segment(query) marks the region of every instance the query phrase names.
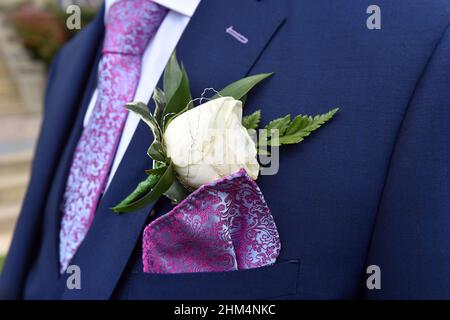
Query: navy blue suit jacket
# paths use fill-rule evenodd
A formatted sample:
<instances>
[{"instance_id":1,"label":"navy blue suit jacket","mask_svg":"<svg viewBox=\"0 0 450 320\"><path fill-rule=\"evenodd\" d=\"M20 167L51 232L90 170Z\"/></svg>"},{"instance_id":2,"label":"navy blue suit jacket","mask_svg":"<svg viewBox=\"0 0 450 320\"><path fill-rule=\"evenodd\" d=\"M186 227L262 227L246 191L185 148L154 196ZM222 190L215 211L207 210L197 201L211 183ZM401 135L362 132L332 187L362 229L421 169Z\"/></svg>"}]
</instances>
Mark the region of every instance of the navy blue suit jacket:
<instances>
[{"instance_id":1,"label":"navy blue suit jacket","mask_svg":"<svg viewBox=\"0 0 450 320\"><path fill-rule=\"evenodd\" d=\"M276 176L262 176L258 182L274 215L281 238L282 250L277 263L269 267L237 272L158 275L142 273L140 246L143 227L152 219L149 215L152 206L132 214L116 215L109 210L141 180L150 164L145 152L152 138L149 130L140 123L108 191L102 198L90 230L72 262L81 268L81 290L68 290L65 275L58 274L58 241L61 199L74 148L82 130L82 120L95 85L95 74L104 31L103 12L60 51L51 68L45 100L44 120L33 164L32 177L0 282L1 298L70 299L178 299L353 298L450 298L450 6L449 0L377 0L381 9L382 29L368 30L366 9L374 1L290 0L208 0L201 3L177 47L177 53L189 72L193 96L199 96L204 87L219 88L248 74L274 71L275 75L263 83L248 98L245 114L261 108L264 122L286 114L317 114L338 106L342 109L333 120L301 144L281 148L280 170ZM378 265L381 271L381 290L367 290L368 265ZM231 25L250 40L243 45L224 31ZM159 215L169 210L166 201L156 203Z\"/></svg>"}]
</instances>

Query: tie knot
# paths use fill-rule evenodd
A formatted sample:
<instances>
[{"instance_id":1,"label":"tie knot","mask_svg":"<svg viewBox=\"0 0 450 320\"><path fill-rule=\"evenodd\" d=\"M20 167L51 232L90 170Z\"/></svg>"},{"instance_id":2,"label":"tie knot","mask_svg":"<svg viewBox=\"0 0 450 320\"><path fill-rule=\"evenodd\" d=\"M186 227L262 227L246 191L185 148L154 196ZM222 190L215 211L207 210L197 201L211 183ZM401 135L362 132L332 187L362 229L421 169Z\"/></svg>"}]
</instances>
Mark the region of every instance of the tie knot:
<instances>
[{"instance_id":1,"label":"tie knot","mask_svg":"<svg viewBox=\"0 0 450 320\"><path fill-rule=\"evenodd\" d=\"M110 7L106 17L106 30L103 48L103 53L117 53L135 55L142 55L151 37L155 34L167 11L166 9L153 2L153 0L119 0Z\"/></svg>"}]
</instances>

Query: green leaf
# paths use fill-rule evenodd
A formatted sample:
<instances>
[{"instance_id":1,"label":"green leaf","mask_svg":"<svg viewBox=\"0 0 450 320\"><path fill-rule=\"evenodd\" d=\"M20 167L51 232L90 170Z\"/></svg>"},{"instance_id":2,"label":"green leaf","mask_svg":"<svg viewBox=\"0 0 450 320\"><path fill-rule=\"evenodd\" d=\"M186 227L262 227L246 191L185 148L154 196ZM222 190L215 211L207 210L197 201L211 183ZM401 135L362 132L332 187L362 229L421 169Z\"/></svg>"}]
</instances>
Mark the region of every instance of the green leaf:
<instances>
[{"instance_id":1,"label":"green leaf","mask_svg":"<svg viewBox=\"0 0 450 320\"><path fill-rule=\"evenodd\" d=\"M305 128L313 121L313 117L306 115L297 115L290 124L286 131L286 135L294 134L294 133L304 129Z\"/></svg>"},{"instance_id":2,"label":"green leaf","mask_svg":"<svg viewBox=\"0 0 450 320\"><path fill-rule=\"evenodd\" d=\"M171 98L168 102L164 111L163 121L164 123L164 128L166 127L169 120L183 110L185 110L192 99L190 91L189 81L184 66L182 66L182 78L179 86Z\"/></svg>"},{"instance_id":3,"label":"green leaf","mask_svg":"<svg viewBox=\"0 0 450 320\"><path fill-rule=\"evenodd\" d=\"M170 187L164 194L166 196L170 199L175 203L177 204L179 203L189 195L189 190L186 189L176 177L173 181L172 185Z\"/></svg>"},{"instance_id":4,"label":"green leaf","mask_svg":"<svg viewBox=\"0 0 450 320\"><path fill-rule=\"evenodd\" d=\"M167 65L164 71L163 82L163 86L164 92L168 101L170 101L173 96L178 88L180 84L182 77L182 72L176 57L175 51L171 56Z\"/></svg>"},{"instance_id":5,"label":"green leaf","mask_svg":"<svg viewBox=\"0 0 450 320\"><path fill-rule=\"evenodd\" d=\"M163 127L161 120L167 103L165 94L164 93L161 89L157 88L155 88L152 98L153 98L155 105L154 117L161 128Z\"/></svg>"},{"instance_id":6,"label":"green leaf","mask_svg":"<svg viewBox=\"0 0 450 320\"><path fill-rule=\"evenodd\" d=\"M147 152L148 156L154 160L159 161L165 162L166 160L166 158L164 150L160 142L158 141L153 141L153 142L150 146Z\"/></svg>"},{"instance_id":7,"label":"green leaf","mask_svg":"<svg viewBox=\"0 0 450 320\"><path fill-rule=\"evenodd\" d=\"M241 100L250 90L260 82L265 79L271 76L274 73L262 73L264 74L259 74L247 77L239 80L227 86L218 93L219 94L214 95L212 99L216 99L220 97L228 97L226 96L232 97L237 100Z\"/></svg>"},{"instance_id":8,"label":"green leaf","mask_svg":"<svg viewBox=\"0 0 450 320\"><path fill-rule=\"evenodd\" d=\"M270 122L265 127L265 129L269 132L269 136L271 130L278 130L279 136L283 136L286 131L291 121L291 115L289 114L281 118L276 119Z\"/></svg>"},{"instance_id":9,"label":"green leaf","mask_svg":"<svg viewBox=\"0 0 450 320\"><path fill-rule=\"evenodd\" d=\"M243 117L242 121L242 125L247 129L257 129L261 119L261 110L258 110L253 113L247 116Z\"/></svg>"},{"instance_id":10,"label":"green leaf","mask_svg":"<svg viewBox=\"0 0 450 320\"><path fill-rule=\"evenodd\" d=\"M324 114L313 116L315 117L305 116L296 117L287 130L285 136L280 136L279 140L280 144L291 144L298 143L302 141L314 131L321 127L325 123L333 118L333 117L340 108L336 108L331 110Z\"/></svg>"},{"instance_id":11,"label":"green leaf","mask_svg":"<svg viewBox=\"0 0 450 320\"><path fill-rule=\"evenodd\" d=\"M145 207L151 203L155 201L165 192L169 189L172 184L174 179L174 175L173 168L171 162L167 168L164 173L159 179L157 183L154 186L152 190L133 202L122 205L120 204L112 209L113 211L118 212L131 212Z\"/></svg>"},{"instance_id":12,"label":"green leaf","mask_svg":"<svg viewBox=\"0 0 450 320\"><path fill-rule=\"evenodd\" d=\"M118 212L120 212L120 208L125 207L136 201L151 190L156 184L160 178L160 176L156 175L149 175L146 180L143 181L138 184L134 191L116 206L113 209L113 211Z\"/></svg>"},{"instance_id":13,"label":"green leaf","mask_svg":"<svg viewBox=\"0 0 450 320\"><path fill-rule=\"evenodd\" d=\"M3 267L6 257L4 256L0 256L0 274L2 271Z\"/></svg>"},{"instance_id":14,"label":"green leaf","mask_svg":"<svg viewBox=\"0 0 450 320\"><path fill-rule=\"evenodd\" d=\"M144 171L149 175L162 175L165 171L167 168L167 166L161 166L163 167L159 167L151 169Z\"/></svg>"},{"instance_id":15,"label":"green leaf","mask_svg":"<svg viewBox=\"0 0 450 320\"><path fill-rule=\"evenodd\" d=\"M258 146L262 147L266 147L268 144L268 131L266 130L261 130L259 131Z\"/></svg>"},{"instance_id":16,"label":"green leaf","mask_svg":"<svg viewBox=\"0 0 450 320\"><path fill-rule=\"evenodd\" d=\"M129 102L131 103L127 103L124 107L129 110L136 113L137 114L144 119L142 120L144 121L151 121L148 119L152 118L152 116L146 104L142 102Z\"/></svg>"},{"instance_id":17,"label":"green leaf","mask_svg":"<svg viewBox=\"0 0 450 320\"><path fill-rule=\"evenodd\" d=\"M242 107L244 108L247 101L248 95L244 95L240 100L242 103Z\"/></svg>"},{"instance_id":18,"label":"green leaf","mask_svg":"<svg viewBox=\"0 0 450 320\"><path fill-rule=\"evenodd\" d=\"M151 113L150 113L146 104L141 102L133 102L125 105L125 108L139 115L144 122L149 126L152 131L155 140L157 141L161 141L162 137L162 133L158 123Z\"/></svg>"},{"instance_id":19,"label":"green leaf","mask_svg":"<svg viewBox=\"0 0 450 320\"><path fill-rule=\"evenodd\" d=\"M266 156L270 156L270 152L268 150L259 148L257 150L257 154L259 155Z\"/></svg>"},{"instance_id":20,"label":"green leaf","mask_svg":"<svg viewBox=\"0 0 450 320\"><path fill-rule=\"evenodd\" d=\"M269 124L265 126L265 130L267 131L268 140L269 138L268 144L273 147L281 145L280 144L279 139L276 139L282 137L285 133L291 121L291 115L289 114L281 118L276 119L270 122L269 123ZM275 132L271 131L275 130Z\"/></svg>"}]
</instances>

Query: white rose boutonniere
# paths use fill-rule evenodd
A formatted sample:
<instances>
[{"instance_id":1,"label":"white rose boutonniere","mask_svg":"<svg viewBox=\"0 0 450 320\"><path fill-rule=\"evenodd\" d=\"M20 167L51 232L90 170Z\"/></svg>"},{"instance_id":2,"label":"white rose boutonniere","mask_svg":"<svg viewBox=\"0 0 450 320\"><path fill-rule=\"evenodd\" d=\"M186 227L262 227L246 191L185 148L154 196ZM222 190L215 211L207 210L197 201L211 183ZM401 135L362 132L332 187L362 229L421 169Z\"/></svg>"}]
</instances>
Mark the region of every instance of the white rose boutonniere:
<instances>
[{"instance_id":1,"label":"white rose boutonniere","mask_svg":"<svg viewBox=\"0 0 450 320\"><path fill-rule=\"evenodd\" d=\"M242 102L231 97L224 97L212 100L197 107L187 111L177 117L168 124L163 136L163 140L166 150L167 156L172 160L172 164L178 177L184 185L196 188L202 185L224 177L244 168L250 177L256 181L259 170L256 145L242 124Z\"/></svg>"},{"instance_id":2,"label":"white rose boutonniere","mask_svg":"<svg viewBox=\"0 0 450 320\"><path fill-rule=\"evenodd\" d=\"M243 168L252 179L257 180L260 168L256 156L269 153L265 147L277 147L281 145L298 143L334 116L338 109L334 109L324 114L315 116L298 115L293 119L288 115L269 122L265 127L257 143L251 136L259 126L261 110L243 118L243 104L249 91L261 81L271 76L272 73L258 74L241 79L227 86L209 99L200 98L208 101L197 106L193 103L199 99L192 99L188 78L184 67L179 65L174 54L165 69L163 82L164 90L156 88L153 95L155 106L152 114L146 104L141 102L128 103L125 107L131 111L137 113L150 128L154 138L147 152L154 166L146 172L149 177L137 185L132 193L111 210L118 213L134 211L145 207L163 195L178 203L200 186L230 175Z\"/></svg>"}]
</instances>

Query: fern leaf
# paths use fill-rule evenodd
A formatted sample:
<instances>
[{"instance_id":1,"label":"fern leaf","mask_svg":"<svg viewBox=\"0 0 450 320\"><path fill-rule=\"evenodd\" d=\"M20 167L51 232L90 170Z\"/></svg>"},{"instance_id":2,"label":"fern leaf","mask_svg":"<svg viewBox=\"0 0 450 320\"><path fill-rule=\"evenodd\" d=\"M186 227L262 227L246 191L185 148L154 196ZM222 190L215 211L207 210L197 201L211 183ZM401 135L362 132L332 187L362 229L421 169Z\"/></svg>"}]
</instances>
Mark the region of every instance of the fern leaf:
<instances>
[{"instance_id":1,"label":"fern leaf","mask_svg":"<svg viewBox=\"0 0 450 320\"><path fill-rule=\"evenodd\" d=\"M247 116L243 117L242 121L242 125L247 129L257 129L259 125L261 118L261 110L258 110L253 113Z\"/></svg>"},{"instance_id":2,"label":"fern leaf","mask_svg":"<svg viewBox=\"0 0 450 320\"><path fill-rule=\"evenodd\" d=\"M295 118L288 127L284 135L279 137L279 144L293 144L298 143L302 141L314 131L321 127L325 123L333 118L333 117L340 108L335 108L324 114L313 116L315 117L299 115Z\"/></svg>"}]
</instances>

